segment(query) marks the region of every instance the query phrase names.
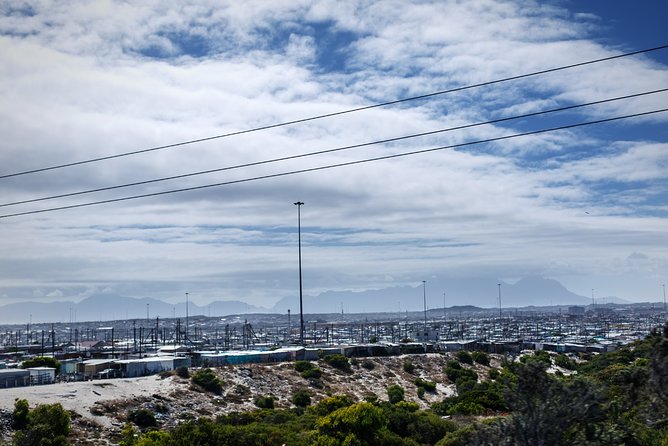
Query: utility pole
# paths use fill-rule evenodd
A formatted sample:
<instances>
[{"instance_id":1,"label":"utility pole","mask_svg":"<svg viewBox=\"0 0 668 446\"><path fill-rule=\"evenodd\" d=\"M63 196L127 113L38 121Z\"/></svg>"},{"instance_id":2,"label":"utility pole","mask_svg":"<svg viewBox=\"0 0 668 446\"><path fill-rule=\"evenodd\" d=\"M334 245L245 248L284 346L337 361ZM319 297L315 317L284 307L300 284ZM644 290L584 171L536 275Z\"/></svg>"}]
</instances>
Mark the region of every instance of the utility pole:
<instances>
[{"instance_id":1,"label":"utility pole","mask_svg":"<svg viewBox=\"0 0 668 446\"><path fill-rule=\"evenodd\" d=\"M447 315L446 312L446 294L444 291L443 296L443 306L444 320L445 320Z\"/></svg>"},{"instance_id":2,"label":"utility pole","mask_svg":"<svg viewBox=\"0 0 668 446\"><path fill-rule=\"evenodd\" d=\"M300 312L300 342L303 347L304 345L304 330L303 307L303 295L302 272L302 267L301 244L301 224L300 207L305 204L300 201L294 203L298 208L298 248L299 258L298 256L299 264L299 290Z\"/></svg>"},{"instance_id":3,"label":"utility pole","mask_svg":"<svg viewBox=\"0 0 668 446\"><path fill-rule=\"evenodd\" d=\"M188 315L189 307L189 302L188 297L189 299L189 293L187 292L185 293L186 299L186 319L185 336L184 343L187 343L188 339L188 319L189 313Z\"/></svg>"}]
</instances>

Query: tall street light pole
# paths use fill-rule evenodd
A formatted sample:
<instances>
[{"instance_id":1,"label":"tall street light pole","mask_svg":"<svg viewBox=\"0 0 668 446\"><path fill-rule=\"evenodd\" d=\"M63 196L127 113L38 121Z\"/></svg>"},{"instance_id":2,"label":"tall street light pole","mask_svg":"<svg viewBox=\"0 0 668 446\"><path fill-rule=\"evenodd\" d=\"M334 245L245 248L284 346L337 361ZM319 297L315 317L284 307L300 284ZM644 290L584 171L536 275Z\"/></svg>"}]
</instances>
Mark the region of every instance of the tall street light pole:
<instances>
[{"instance_id":1,"label":"tall street light pole","mask_svg":"<svg viewBox=\"0 0 668 446\"><path fill-rule=\"evenodd\" d=\"M499 311L499 316L501 319L502 315L502 310L501 291L501 283L498 283L498 293Z\"/></svg>"},{"instance_id":2,"label":"tall street light pole","mask_svg":"<svg viewBox=\"0 0 668 446\"><path fill-rule=\"evenodd\" d=\"M662 285L663 289L663 293L664 307L664 312L667 312L666 303L666 285L664 284Z\"/></svg>"},{"instance_id":3,"label":"tall street light pole","mask_svg":"<svg viewBox=\"0 0 668 446\"><path fill-rule=\"evenodd\" d=\"M300 212L301 206L305 204L300 201L294 203L298 208L298 229L299 265L299 291L300 313L300 342L303 347L305 345L304 340L304 330L303 307L303 297L302 274L302 267L301 244L301 219Z\"/></svg>"},{"instance_id":4,"label":"tall street light pole","mask_svg":"<svg viewBox=\"0 0 668 446\"><path fill-rule=\"evenodd\" d=\"M427 329L427 315L426 296L426 281L422 280L423 286L423 295L424 315L424 321L425 333Z\"/></svg>"}]
</instances>

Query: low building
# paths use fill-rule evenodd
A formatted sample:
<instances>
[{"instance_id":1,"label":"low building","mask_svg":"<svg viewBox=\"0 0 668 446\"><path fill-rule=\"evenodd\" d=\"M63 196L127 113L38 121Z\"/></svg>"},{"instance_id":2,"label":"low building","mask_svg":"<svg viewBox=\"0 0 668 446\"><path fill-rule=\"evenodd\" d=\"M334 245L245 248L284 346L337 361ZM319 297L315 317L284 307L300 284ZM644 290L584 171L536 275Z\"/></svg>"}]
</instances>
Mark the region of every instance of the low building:
<instances>
[{"instance_id":1,"label":"low building","mask_svg":"<svg viewBox=\"0 0 668 446\"><path fill-rule=\"evenodd\" d=\"M122 376L127 378L134 377L146 376L159 373L165 371L170 371L180 367L190 367L190 358L184 357L157 356L155 357L148 357L136 359L118 360L114 361L115 368L119 369Z\"/></svg>"},{"instance_id":2,"label":"low building","mask_svg":"<svg viewBox=\"0 0 668 446\"><path fill-rule=\"evenodd\" d=\"M81 362L77 364L78 373L82 374L85 378L90 379L99 374L103 370L111 368L114 361L110 359L92 359Z\"/></svg>"},{"instance_id":3,"label":"low building","mask_svg":"<svg viewBox=\"0 0 668 446\"><path fill-rule=\"evenodd\" d=\"M51 384L55 382L56 369L49 367L32 367L25 369L29 372L30 380L30 384L33 385Z\"/></svg>"},{"instance_id":4,"label":"low building","mask_svg":"<svg viewBox=\"0 0 668 446\"><path fill-rule=\"evenodd\" d=\"M4 388L26 386L30 385L30 371L23 369L0 369L0 388Z\"/></svg>"}]
</instances>

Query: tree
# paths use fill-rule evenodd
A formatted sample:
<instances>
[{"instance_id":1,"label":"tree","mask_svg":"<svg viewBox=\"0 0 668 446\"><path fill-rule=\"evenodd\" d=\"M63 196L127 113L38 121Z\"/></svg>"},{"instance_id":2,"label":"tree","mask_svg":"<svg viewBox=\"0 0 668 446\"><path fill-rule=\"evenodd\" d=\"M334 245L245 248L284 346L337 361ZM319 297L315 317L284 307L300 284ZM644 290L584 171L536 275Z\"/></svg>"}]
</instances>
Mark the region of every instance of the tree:
<instances>
[{"instance_id":1,"label":"tree","mask_svg":"<svg viewBox=\"0 0 668 446\"><path fill-rule=\"evenodd\" d=\"M381 409L367 402L363 402L339 409L324 417L318 420L316 424L320 433L328 437L341 440L348 444L374 444L373 442L377 432L387 424L387 420Z\"/></svg>"},{"instance_id":2,"label":"tree","mask_svg":"<svg viewBox=\"0 0 668 446\"><path fill-rule=\"evenodd\" d=\"M570 444L567 440L576 430L587 427L590 431L593 424L602 420L601 401L600 396L592 384L584 379L560 380L550 376L545 371L547 366L543 360L528 360L525 365L517 365L515 372L518 380L509 386L506 397L513 414L510 419L516 445L545 446L549 445ZM588 431L586 436L590 436L594 433Z\"/></svg>"},{"instance_id":3,"label":"tree","mask_svg":"<svg viewBox=\"0 0 668 446\"><path fill-rule=\"evenodd\" d=\"M28 423L29 405L28 401L24 399L15 399L15 408L13 414L13 425L14 429L19 430L25 429Z\"/></svg>"},{"instance_id":4,"label":"tree","mask_svg":"<svg viewBox=\"0 0 668 446\"><path fill-rule=\"evenodd\" d=\"M47 357L40 356L23 361L20 368L45 367L56 368L56 373L59 373L61 365L59 361L52 357Z\"/></svg>"}]
</instances>

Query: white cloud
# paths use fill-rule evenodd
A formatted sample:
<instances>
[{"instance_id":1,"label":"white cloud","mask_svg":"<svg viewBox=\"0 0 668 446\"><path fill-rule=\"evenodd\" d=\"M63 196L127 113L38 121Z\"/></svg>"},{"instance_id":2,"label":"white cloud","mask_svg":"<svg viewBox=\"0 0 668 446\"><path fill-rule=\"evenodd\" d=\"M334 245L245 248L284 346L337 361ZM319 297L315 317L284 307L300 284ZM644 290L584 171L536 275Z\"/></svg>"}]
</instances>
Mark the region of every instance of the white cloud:
<instances>
[{"instance_id":1,"label":"white cloud","mask_svg":"<svg viewBox=\"0 0 668 446\"><path fill-rule=\"evenodd\" d=\"M250 183L0 221L1 282L20 294L41 286L40 297L77 299L101 289L170 298L186 287L215 298L236 298L239 292L264 305L294 291L295 200L302 200L312 291L333 287L361 289L388 285L387 276L405 284L426 270L468 274L493 271L513 278L534 270L549 276L602 271L612 275L632 251L649 257L633 271L653 277L667 269L655 241L665 230L665 195L666 167L665 144L651 135L618 143L598 133L574 130ZM32 4L33 15L5 14L0 20L0 95L5 106L0 109L0 166L7 172L123 152L267 125L616 54L616 49L596 43L598 20L540 2L487 1L481 2L344 2L322 1L272 2L182 2L168 7L162 2L77 2ZM410 134L666 86L666 68L645 58L633 58L424 100L54 172L0 180L1 195L11 201L228 166ZM512 122L387 144L123 190L122 195L234 180L500 136L523 130L530 122ZM575 119L641 111L663 104L665 94L581 112ZM601 188L610 183L644 182L642 189L626 186L601 203ZM74 203L119 195L110 192L38 204ZM0 208L0 213L33 208L26 206ZM333 68L323 64L323 52L329 55ZM665 122L665 115L642 123ZM257 278L270 285L256 289Z\"/></svg>"}]
</instances>

